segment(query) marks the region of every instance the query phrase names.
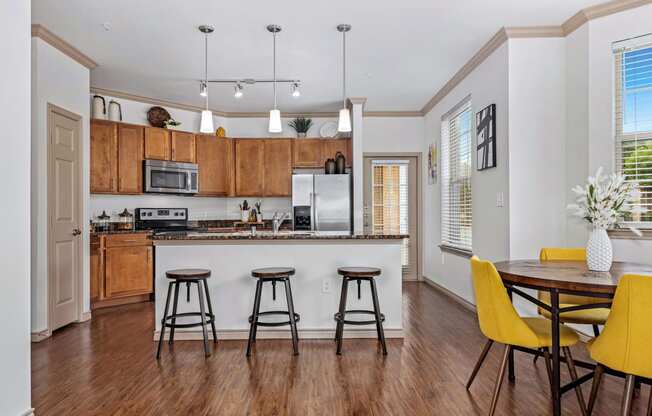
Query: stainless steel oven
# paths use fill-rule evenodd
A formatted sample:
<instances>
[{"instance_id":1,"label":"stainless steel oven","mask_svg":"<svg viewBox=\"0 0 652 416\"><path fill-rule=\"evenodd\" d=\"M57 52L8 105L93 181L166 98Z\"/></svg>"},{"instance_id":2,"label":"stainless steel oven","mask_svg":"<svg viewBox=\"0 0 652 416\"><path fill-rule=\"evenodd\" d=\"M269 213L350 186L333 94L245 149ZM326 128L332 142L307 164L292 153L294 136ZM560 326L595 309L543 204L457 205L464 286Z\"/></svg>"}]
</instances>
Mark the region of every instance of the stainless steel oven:
<instances>
[{"instance_id":1,"label":"stainless steel oven","mask_svg":"<svg viewBox=\"0 0 652 416\"><path fill-rule=\"evenodd\" d=\"M146 160L143 162L144 174L144 192L150 193L194 194L198 192L198 164L174 162L155 160Z\"/></svg>"}]
</instances>

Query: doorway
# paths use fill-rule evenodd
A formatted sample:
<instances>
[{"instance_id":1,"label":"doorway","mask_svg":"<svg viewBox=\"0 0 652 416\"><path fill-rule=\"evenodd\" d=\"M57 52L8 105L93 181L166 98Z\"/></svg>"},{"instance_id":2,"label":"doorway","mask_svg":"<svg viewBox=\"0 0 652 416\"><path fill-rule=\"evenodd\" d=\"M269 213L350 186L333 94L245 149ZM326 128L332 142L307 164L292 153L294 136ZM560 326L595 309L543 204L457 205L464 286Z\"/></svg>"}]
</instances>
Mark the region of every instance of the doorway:
<instances>
[{"instance_id":1,"label":"doorway","mask_svg":"<svg viewBox=\"0 0 652 416\"><path fill-rule=\"evenodd\" d=\"M407 234L409 238L404 239L402 243L401 256L403 279L407 281L419 280L421 275L421 233L419 224L421 216L421 182L420 174L421 158L419 153L398 153L394 154L364 154L364 232L371 233Z\"/></svg>"},{"instance_id":2,"label":"doorway","mask_svg":"<svg viewBox=\"0 0 652 416\"><path fill-rule=\"evenodd\" d=\"M82 249L82 183L81 116L52 105L48 103L48 251L48 302L49 330L53 331L72 322L80 320L81 311Z\"/></svg>"}]
</instances>

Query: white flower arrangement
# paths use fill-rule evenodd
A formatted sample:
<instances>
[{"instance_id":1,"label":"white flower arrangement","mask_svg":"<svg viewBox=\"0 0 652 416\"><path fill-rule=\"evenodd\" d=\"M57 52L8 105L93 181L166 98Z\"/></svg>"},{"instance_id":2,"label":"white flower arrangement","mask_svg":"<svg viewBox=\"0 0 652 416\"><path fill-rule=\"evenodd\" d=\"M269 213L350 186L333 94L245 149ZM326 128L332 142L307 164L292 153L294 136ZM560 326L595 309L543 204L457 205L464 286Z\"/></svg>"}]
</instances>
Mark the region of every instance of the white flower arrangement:
<instances>
[{"instance_id":1,"label":"white flower arrangement","mask_svg":"<svg viewBox=\"0 0 652 416\"><path fill-rule=\"evenodd\" d=\"M596 228L605 230L621 221L625 213L645 213L647 209L633 203L640 200L641 193L637 182L627 182L624 174L603 175L601 166L597 171L595 177L588 177L588 182L584 186L578 185L571 190L577 195L576 204L568 204L568 209L574 210L574 215L585 220ZM640 231L633 227L627 226L631 231L640 236Z\"/></svg>"}]
</instances>

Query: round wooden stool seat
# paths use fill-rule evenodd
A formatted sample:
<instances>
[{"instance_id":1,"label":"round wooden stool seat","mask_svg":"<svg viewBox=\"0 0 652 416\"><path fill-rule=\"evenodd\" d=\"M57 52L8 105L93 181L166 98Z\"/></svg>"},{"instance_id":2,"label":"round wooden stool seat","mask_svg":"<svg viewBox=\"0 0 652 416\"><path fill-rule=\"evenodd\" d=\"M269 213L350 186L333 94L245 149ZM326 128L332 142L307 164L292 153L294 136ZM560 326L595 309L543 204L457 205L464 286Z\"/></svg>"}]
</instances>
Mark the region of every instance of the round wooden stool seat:
<instances>
[{"instance_id":1,"label":"round wooden stool seat","mask_svg":"<svg viewBox=\"0 0 652 416\"><path fill-rule=\"evenodd\" d=\"M177 269L175 270L167 271L165 276L169 279L180 280L189 280L206 279L211 276L211 271L206 269Z\"/></svg>"},{"instance_id":2,"label":"round wooden stool seat","mask_svg":"<svg viewBox=\"0 0 652 416\"><path fill-rule=\"evenodd\" d=\"M266 268L262 268L254 269L251 273L253 277L260 278L279 278L291 276L295 274L295 269L290 267L268 267Z\"/></svg>"},{"instance_id":3,"label":"round wooden stool seat","mask_svg":"<svg viewBox=\"0 0 652 416\"><path fill-rule=\"evenodd\" d=\"M382 273L381 269L373 267L341 267L337 270L339 275L353 277L371 277L378 276Z\"/></svg>"}]
</instances>

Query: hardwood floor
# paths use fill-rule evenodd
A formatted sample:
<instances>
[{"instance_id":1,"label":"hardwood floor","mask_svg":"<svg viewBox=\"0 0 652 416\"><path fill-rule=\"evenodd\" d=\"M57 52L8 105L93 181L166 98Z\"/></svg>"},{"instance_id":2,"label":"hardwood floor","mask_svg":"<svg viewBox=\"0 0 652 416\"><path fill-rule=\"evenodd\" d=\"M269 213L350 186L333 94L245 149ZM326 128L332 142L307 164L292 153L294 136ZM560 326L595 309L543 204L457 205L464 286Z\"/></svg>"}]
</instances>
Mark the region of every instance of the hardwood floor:
<instances>
[{"instance_id":1,"label":"hardwood floor","mask_svg":"<svg viewBox=\"0 0 652 416\"><path fill-rule=\"evenodd\" d=\"M343 356L335 356L335 343L330 340L305 340L300 343L300 355L295 357L289 340L259 340L257 350L248 361L245 356L246 341L221 341L215 346L211 357L204 359L201 341L176 341L172 353L165 347L159 363L154 358L156 344L152 340L154 314L152 303L130 305L94 311L92 321L67 327L32 348L32 401L38 415L427 415L486 415L503 347L494 346L469 393L465 389L465 383L485 342L474 315L435 290L421 283L405 283L403 300L405 340L387 340L389 356L383 357L375 340L345 340ZM549 392L543 360L534 365L530 356L516 353L516 384L504 383L496 415L550 415ZM613 415L618 413L625 381L605 376L594 415ZM580 415L575 394L567 393L563 400L564 415ZM634 402L633 415L643 415L650 388L644 387ZM587 358L582 345L572 349L577 358ZM588 399L589 383L583 387Z\"/></svg>"}]
</instances>

